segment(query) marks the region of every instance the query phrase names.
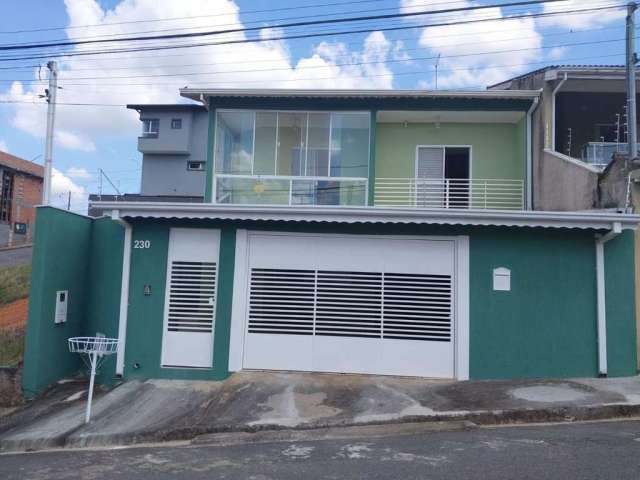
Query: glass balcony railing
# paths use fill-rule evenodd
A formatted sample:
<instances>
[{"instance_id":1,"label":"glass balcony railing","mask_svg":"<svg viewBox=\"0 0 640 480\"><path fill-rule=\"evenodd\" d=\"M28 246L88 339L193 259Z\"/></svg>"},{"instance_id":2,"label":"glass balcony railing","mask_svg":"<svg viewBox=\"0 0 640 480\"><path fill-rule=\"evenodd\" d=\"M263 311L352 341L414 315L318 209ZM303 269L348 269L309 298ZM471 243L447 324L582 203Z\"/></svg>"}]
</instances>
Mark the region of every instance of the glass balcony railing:
<instances>
[{"instance_id":1,"label":"glass balcony railing","mask_svg":"<svg viewBox=\"0 0 640 480\"><path fill-rule=\"evenodd\" d=\"M626 143L608 142L589 142L583 146L581 153L581 160L600 169L604 169L610 162L614 153L628 153L628 146ZM640 144L638 144L638 150L640 153Z\"/></svg>"}]
</instances>

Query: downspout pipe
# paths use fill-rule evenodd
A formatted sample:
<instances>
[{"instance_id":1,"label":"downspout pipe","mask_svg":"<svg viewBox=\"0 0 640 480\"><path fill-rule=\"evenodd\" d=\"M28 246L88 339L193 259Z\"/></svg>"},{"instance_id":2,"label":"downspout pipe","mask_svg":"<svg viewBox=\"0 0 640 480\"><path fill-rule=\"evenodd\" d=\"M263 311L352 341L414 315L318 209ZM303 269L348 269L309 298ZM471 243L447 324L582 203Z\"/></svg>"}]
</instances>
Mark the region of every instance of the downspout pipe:
<instances>
[{"instance_id":1,"label":"downspout pipe","mask_svg":"<svg viewBox=\"0 0 640 480\"><path fill-rule=\"evenodd\" d=\"M537 96L528 110L526 114L526 199L525 203L527 211L533 209L533 175L532 154L533 150L532 143L532 115L538 106L539 104L539 99Z\"/></svg>"},{"instance_id":2,"label":"downspout pipe","mask_svg":"<svg viewBox=\"0 0 640 480\"><path fill-rule=\"evenodd\" d=\"M556 95L557 93L567 80L567 74L565 71L563 78L553 90L551 95L552 107L552 118L551 125L552 123L551 142L551 149L556 152L556 134L555 130L556 120Z\"/></svg>"},{"instance_id":3,"label":"downspout pipe","mask_svg":"<svg viewBox=\"0 0 640 480\"><path fill-rule=\"evenodd\" d=\"M118 349L116 355L116 376L122 377L124 372L124 365L126 338L128 315L130 270L132 235L132 225L128 222L120 217L118 210L114 210L111 215L112 219L124 227L124 240L122 266L121 288L118 331Z\"/></svg>"},{"instance_id":4,"label":"downspout pipe","mask_svg":"<svg viewBox=\"0 0 640 480\"><path fill-rule=\"evenodd\" d=\"M604 244L618 236L622 230L621 223L615 222L611 230L605 234L598 234L595 239L596 257L597 295L597 327L598 349L598 362L599 376L606 377L608 372L607 361L607 332L605 286L605 275Z\"/></svg>"}]
</instances>

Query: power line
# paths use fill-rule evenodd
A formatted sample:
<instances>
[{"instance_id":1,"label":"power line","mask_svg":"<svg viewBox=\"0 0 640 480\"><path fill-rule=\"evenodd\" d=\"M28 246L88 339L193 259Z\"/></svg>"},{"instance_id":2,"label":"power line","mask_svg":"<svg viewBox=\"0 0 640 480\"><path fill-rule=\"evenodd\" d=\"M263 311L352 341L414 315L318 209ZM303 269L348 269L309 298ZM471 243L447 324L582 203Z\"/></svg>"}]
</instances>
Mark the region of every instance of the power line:
<instances>
[{"instance_id":1,"label":"power line","mask_svg":"<svg viewBox=\"0 0 640 480\"><path fill-rule=\"evenodd\" d=\"M75 77L59 78L67 85L74 85L72 81L84 80L111 80L145 78L154 78L177 77L208 75L220 75L242 73L254 73L284 71L292 71L291 67L282 67L284 68L253 69L205 72L153 74L147 75L133 75L86 77ZM583 42L578 42L514 49L510 49L447 55L443 55L423 57L413 57L411 61L421 61L452 58L460 58L474 56L486 56L527 51L601 44L611 43L624 41L626 39L622 38L620 39L598 40ZM324 65L315 65L304 67L298 67L295 71L310 70L328 68L386 64L407 62L407 59L393 59L389 60L365 61L345 63L335 63ZM27 82L31 82L33 79L0 79L0 82L11 82L16 81ZM116 82L111 85L121 85ZM245 83L245 81L237 81L240 83ZM83 85L81 83L76 83L75 85ZM264 80L259 80L259 82L264 82Z\"/></svg>"},{"instance_id":2,"label":"power line","mask_svg":"<svg viewBox=\"0 0 640 480\"><path fill-rule=\"evenodd\" d=\"M12 34L37 32L87 28L92 27L107 27L115 25L133 24L159 22L205 18L234 15L236 13L226 13L222 14L216 14L189 16L159 19L137 20L116 22L70 26L51 27L47 28L31 29L8 31L0 31L0 34ZM243 14L264 13L268 12L285 11L301 9L316 8L332 6L342 6L345 2L334 2L336 3L315 4L303 6L287 7L268 9L243 11ZM348 3L351 4L376 3L387 1L385 0L355 0Z\"/></svg>"},{"instance_id":3,"label":"power line","mask_svg":"<svg viewBox=\"0 0 640 480\"><path fill-rule=\"evenodd\" d=\"M80 59L75 61L74 66L79 61L83 65L99 62L102 66L101 68L78 68L74 67L72 71L104 71L104 62L110 62L120 60L142 59L152 61L161 58L184 57L183 53L176 54L168 54L133 56L121 56L96 59ZM477 36L478 34L499 33L515 31L520 31L520 29L492 29L469 32L460 32L455 34L439 35L430 35L431 39L437 38L464 37L472 35ZM620 27L614 27L589 28L581 29L570 29L564 32L546 33L541 33L538 35L545 37L571 35L598 31L613 30L618 30ZM214 63L151 65L149 67L157 68L170 67L209 66L245 63L249 60L237 60ZM37 64L24 65L0 67L0 70L10 70L31 69L41 67L38 63ZM384 43L391 41L418 40L414 36L395 38L373 43ZM250 59L251 63L269 63L282 61L280 59ZM145 68L145 65L140 65L136 67L107 67L111 70L126 70L138 68ZM361 41L356 42L345 42L345 45L362 45ZM467 45L466 44L446 44L445 47ZM516 37L512 40L518 40L535 37ZM500 39L494 41L499 42L507 41L513 39ZM351 56L349 55L342 55L334 58L341 58ZM422 47L415 49L403 49L407 51L422 49Z\"/></svg>"},{"instance_id":4,"label":"power line","mask_svg":"<svg viewBox=\"0 0 640 480\"><path fill-rule=\"evenodd\" d=\"M93 39L104 39L108 37L115 37L127 35L134 33L138 34L177 31L195 30L209 28L211 27L202 25L200 26L176 27L172 28L130 32L123 32L117 33L96 35L74 38L74 41ZM308 18L309 14L304 16L273 18L249 21L242 22L243 25L254 24L261 24L263 28L270 28L263 25L268 22L272 22L303 19ZM331 16L382 11L397 10L396 6L392 7L361 10L354 10L323 14L327 16ZM435 2L423 4L414 4L411 8L420 7L431 7L435 5L465 4L466 0L450 0L442 2ZM233 23L217 24L216 27L238 25L238 21ZM28 44L29 42L6 44L13 46ZM66 38L48 40L51 42L66 41Z\"/></svg>"},{"instance_id":5,"label":"power line","mask_svg":"<svg viewBox=\"0 0 640 480\"><path fill-rule=\"evenodd\" d=\"M0 45L0 51L17 50L71 46L101 43L113 43L139 41L190 38L235 33L243 33L262 30L266 28L281 29L295 27L303 27L341 23L348 23L360 21L371 21L432 15L447 13L471 11L518 6L528 6L559 2L565 0L527 0L519 2L511 2L504 4L479 5L435 10L378 15L371 15L355 17L302 21L268 26L241 28L234 28L222 30L214 30L206 32L195 32L164 35L137 36L124 38L93 40L70 41L15 45Z\"/></svg>"},{"instance_id":6,"label":"power line","mask_svg":"<svg viewBox=\"0 0 640 480\"><path fill-rule=\"evenodd\" d=\"M170 45L147 47L125 48L105 50L65 52L50 53L45 55L37 55L18 57L0 57L0 61L10 61L47 58L70 57L94 55L161 50L171 49L192 48L236 44L267 42L296 39L310 38L327 35L327 32L295 35L283 35L278 37L231 40L219 42L210 42L176 45ZM364 33L404 30L467 24L483 22L512 20L526 18L535 18L553 16L563 14L578 14L624 7L620 5L602 7L585 9L578 9L544 13L535 13L518 15L507 17L498 17L475 20L465 20L453 22L436 23L416 25L408 25L400 27L369 28L365 29L331 32L332 36L345 35L351 35L359 33Z\"/></svg>"},{"instance_id":7,"label":"power line","mask_svg":"<svg viewBox=\"0 0 640 480\"><path fill-rule=\"evenodd\" d=\"M432 70L424 71L419 71L401 72L361 76L323 77L315 77L315 79L322 80L347 79L363 79L393 76L402 76L423 75L432 73ZM125 107L126 104L83 103L76 102L57 102L57 105L78 106ZM547 61L539 61L535 62L531 62L512 64L499 64L491 65L491 68L512 67L519 67L540 65L544 65L548 63ZM618 57L625 55L623 53L565 59L565 61L578 61ZM46 105L46 103L38 101L12 100L0 100L0 104L23 104ZM146 83L144 84L119 84L123 86L142 86L146 87L153 86L179 86L175 83L166 83L162 84L152 83ZM460 67L456 68L442 68L438 70L441 72L449 72L469 70L473 68L467 67ZM294 79L290 80L280 80L278 82L287 81L310 80L308 79ZM108 88L111 92L113 88L106 85L102 85L103 88ZM75 84L81 86L94 85L88 84ZM138 92L131 92L130 93L135 94ZM239 83L234 81L234 84ZM455 89L450 91L457 91Z\"/></svg>"}]
</instances>

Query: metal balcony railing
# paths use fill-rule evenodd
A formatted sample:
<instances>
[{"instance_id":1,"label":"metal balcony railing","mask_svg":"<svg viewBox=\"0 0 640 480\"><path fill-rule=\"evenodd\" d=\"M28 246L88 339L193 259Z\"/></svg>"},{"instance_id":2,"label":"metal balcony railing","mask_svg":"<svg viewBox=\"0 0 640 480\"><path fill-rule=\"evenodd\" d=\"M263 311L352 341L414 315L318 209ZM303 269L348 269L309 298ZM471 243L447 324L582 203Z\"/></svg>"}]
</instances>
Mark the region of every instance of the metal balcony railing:
<instances>
[{"instance_id":1,"label":"metal balcony railing","mask_svg":"<svg viewBox=\"0 0 640 480\"><path fill-rule=\"evenodd\" d=\"M423 179L401 178L378 178L375 183L375 191L374 200L375 206L384 207L446 208L457 209L497 209L520 210L524 209L524 184L523 180L501 179Z\"/></svg>"}]
</instances>

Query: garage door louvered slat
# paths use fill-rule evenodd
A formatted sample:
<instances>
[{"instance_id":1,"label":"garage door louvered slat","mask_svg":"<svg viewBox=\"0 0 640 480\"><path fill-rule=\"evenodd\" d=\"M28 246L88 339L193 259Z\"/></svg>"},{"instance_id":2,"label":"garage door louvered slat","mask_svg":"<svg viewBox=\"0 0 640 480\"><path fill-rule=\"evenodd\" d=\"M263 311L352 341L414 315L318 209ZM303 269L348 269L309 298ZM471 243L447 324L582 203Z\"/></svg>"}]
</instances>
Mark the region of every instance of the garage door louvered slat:
<instances>
[{"instance_id":1,"label":"garage door louvered slat","mask_svg":"<svg viewBox=\"0 0 640 480\"><path fill-rule=\"evenodd\" d=\"M452 283L450 275L405 274L401 273L276 269L253 268L251 272L249 303L249 333L258 333L377 338L437 341L451 342L452 304Z\"/></svg>"}]
</instances>

